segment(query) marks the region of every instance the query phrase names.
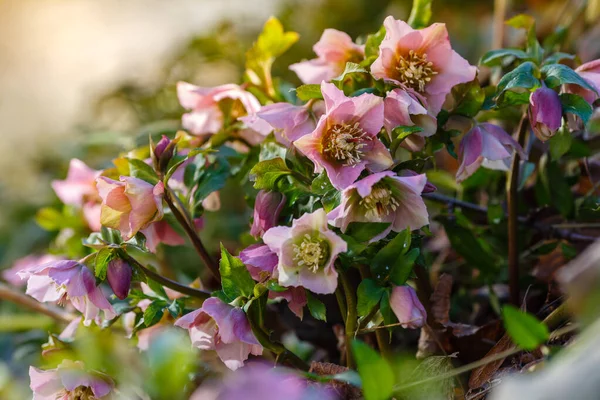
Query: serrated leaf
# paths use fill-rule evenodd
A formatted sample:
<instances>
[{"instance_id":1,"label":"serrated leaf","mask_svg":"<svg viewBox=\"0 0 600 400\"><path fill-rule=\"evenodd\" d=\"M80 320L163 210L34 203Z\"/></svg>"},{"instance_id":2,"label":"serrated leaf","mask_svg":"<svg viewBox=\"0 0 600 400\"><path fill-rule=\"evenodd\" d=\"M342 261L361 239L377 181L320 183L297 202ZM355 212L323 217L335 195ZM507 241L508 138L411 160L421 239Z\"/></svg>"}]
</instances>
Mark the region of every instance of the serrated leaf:
<instances>
[{"instance_id":1,"label":"serrated leaf","mask_svg":"<svg viewBox=\"0 0 600 400\"><path fill-rule=\"evenodd\" d=\"M390 275L390 279L393 283L397 285L401 285L405 284L409 277L412 272L414 263L420 254L420 250L417 248L413 248L406 254L398 258L394 264L391 271Z\"/></svg>"},{"instance_id":2,"label":"serrated leaf","mask_svg":"<svg viewBox=\"0 0 600 400\"><path fill-rule=\"evenodd\" d=\"M307 298L307 305L310 313L315 319L323 321L327 321L326 311L326 307L322 302L309 292L306 292Z\"/></svg>"},{"instance_id":3,"label":"serrated leaf","mask_svg":"<svg viewBox=\"0 0 600 400\"><path fill-rule=\"evenodd\" d=\"M387 222L351 222L346 230L345 234L351 236L359 242L366 242L385 231L391 224Z\"/></svg>"},{"instance_id":4,"label":"serrated leaf","mask_svg":"<svg viewBox=\"0 0 600 400\"><path fill-rule=\"evenodd\" d=\"M519 49L504 48L504 49L491 50L484 54L480 61L480 65L491 66L495 66L500 65L505 58L511 57L524 60L528 59L529 55L525 52Z\"/></svg>"},{"instance_id":5,"label":"serrated leaf","mask_svg":"<svg viewBox=\"0 0 600 400\"><path fill-rule=\"evenodd\" d=\"M141 160L133 158L126 158L129 165L129 172L130 176L143 180L154 185L158 183L159 179L152 167Z\"/></svg>"},{"instance_id":6,"label":"serrated leaf","mask_svg":"<svg viewBox=\"0 0 600 400\"><path fill-rule=\"evenodd\" d=\"M395 380L394 373L391 367L383 357L365 343L356 340L352 342L352 352L356 361L358 372L360 376L365 400L388 400L392 394Z\"/></svg>"},{"instance_id":7,"label":"serrated leaf","mask_svg":"<svg viewBox=\"0 0 600 400\"><path fill-rule=\"evenodd\" d=\"M155 301L150 304L146 309L143 314L143 320L146 327L150 327L150 326L154 325L160 321L164 313L164 309L166 305L165 301L159 300L161 301Z\"/></svg>"},{"instance_id":8,"label":"serrated leaf","mask_svg":"<svg viewBox=\"0 0 600 400\"><path fill-rule=\"evenodd\" d=\"M253 293L255 283L251 277L243 262L238 258L231 255L221 243L221 258L219 264L222 288L224 293L231 301L241 296L250 297Z\"/></svg>"},{"instance_id":9,"label":"serrated leaf","mask_svg":"<svg viewBox=\"0 0 600 400\"><path fill-rule=\"evenodd\" d=\"M378 305L385 291L385 289L378 285L373 279L369 279L362 280L357 289L357 311L359 316L364 316L368 314L374 307Z\"/></svg>"},{"instance_id":10,"label":"serrated leaf","mask_svg":"<svg viewBox=\"0 0 600 400\"><path fill-rule=\"evenodd\" d=\"M570 113L576 115L581 118L584 125L586 125L593 112L592 106L582 97L578 95L569 93L564 93L559 96L563 111L563 113Z\"/></svg>"},{"instance_id":11,"label":"serrated leaf","mask_svg":"<svg viewBox=\"0 0 600 400\"><path fill-rule=\"evenodd\" d=\"M323 99L323 96L321 92L321 88L319 84L306 84L300 86L295 89L298 99L304 101L308 101L314 99Z\"/></svg>"},{"instance_id":12,"label":"serrated leaf","mask_svg":"<svg viewBox=\"0 0 600 400\"><path fill-rule=\"evenodd\" d=\"M273 159L260 162L255 165L250 172L250 179L254 181L254 187L257 189L273 190L277 191L277 181L284 176L291 175L292 171L287 166L285 162L282 158L275 158Z\"/></svg>"},{"instance_id":13,"label":"serrated leaf","mask_svg":"<svg viewBox=\"0 0 600 400\"><path fill-rule=\"evenodd\" d=\"M504 305L502 312L505 327L513 342L525 350L534 350L549 339L549 335L548 327L531 314L524 312L511 305Z\"/></svg>"},{"instance_id":14,"label":"serrated leaf","mask_svg":"<svg viewBox=\"0 0 600 400\"><path fill-rule=\"evenodd\" d=\"M497 86L497 94L500 95L505 91L517 88L521 88L530 89L534 87L540 86L540 82L534 75L537 68L532 62L528 61L521 64L513 70L503 76Z\"/></svg>"},{"instance_id":15,"label":"serrated leaf","mask_svg":"<svg viewBox=\"0 0 600 400\"><path fill-rule=\"evenodd\" d=\"M545 77L544 81L548 87L553 88L563 84L574 84L591 91L597 93L596 89L592 86L576 72L569 67L563 64L550 64L541 68L541 72Z\"/></svg>"}]
</instances>

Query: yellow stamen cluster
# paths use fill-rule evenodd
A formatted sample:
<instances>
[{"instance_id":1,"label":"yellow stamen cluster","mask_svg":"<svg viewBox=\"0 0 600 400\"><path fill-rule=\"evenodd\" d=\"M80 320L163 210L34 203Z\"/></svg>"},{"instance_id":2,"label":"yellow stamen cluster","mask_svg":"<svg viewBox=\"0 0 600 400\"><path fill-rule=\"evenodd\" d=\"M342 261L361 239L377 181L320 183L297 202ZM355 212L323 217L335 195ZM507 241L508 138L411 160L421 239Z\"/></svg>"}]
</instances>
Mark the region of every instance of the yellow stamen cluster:
<instances>
[{"instance_id":1,"label":"yellow stamen cluster","mask_svg":"<svg viewBox=\"0 0 600 400\"><path fill-rule=\"evenodd\" d=\"M363 148L367 146L366 142L372 140L360 126L358 122L352 125L348 124L336 124L329 128L323 142L324 148L324 152L337 160L344 162L345 165L352 166L357 164L361 161L363 154Z\"/></svg>"},{"instance_id":2,"label":"yellow stamen cluster","mask_svg":"<svg viewBox=\"0 0 600 400\"><path fill-rule=\"evenodd\" d=\"M97 399L94 395L90 387L83 386L79 386L72 391L68 391L64 390L57 396L57 399L61 399L65 398L69 400L95 400Z\"/></svg>"},{"instance_id":3,"label":"yellow stamen cluster","mask_svg":"<svg viewBox=\"0 0 600 400\"><path fill-rule=\"evenodd\" d=\"M396 68L398 72L398 80L403 84L421 93L425 91L425 87L431 80L434 75L439 74L433 68L433 63L427 60L427 53L417 54L414 50L410 50L407 56L399 56Z\"/></svg>"},{"instance_id":4,"label":"yellow stamen cluster","mask_svg":"<svg viewBox=\"0 0 600 400\"><path fill-rule=\"evenodd\" d=\"M399 205L398 201L394 198L391 190L387 188L378 186L374 186L370 194L361 200L360 200L359 204L365 208L366 208L365 216L368 218L372 218L383 215L387 215L397 209Z\"/></svg>"},{"instance_id":5,"label":"yellow stamen cluster","mask_svg":"<svg viewBox=\"0 0 600 400\"><path fill-rule=\"evenodd\" d=\"M293 244L294 258L292 258L296 261L298 266L306 266L314 273L318 272L319 267L324 260L326 253L323 249L322 245L320 241L312 238L309 234L305 234L303 239L300 245Z\"/></svg>"}]
</instances>

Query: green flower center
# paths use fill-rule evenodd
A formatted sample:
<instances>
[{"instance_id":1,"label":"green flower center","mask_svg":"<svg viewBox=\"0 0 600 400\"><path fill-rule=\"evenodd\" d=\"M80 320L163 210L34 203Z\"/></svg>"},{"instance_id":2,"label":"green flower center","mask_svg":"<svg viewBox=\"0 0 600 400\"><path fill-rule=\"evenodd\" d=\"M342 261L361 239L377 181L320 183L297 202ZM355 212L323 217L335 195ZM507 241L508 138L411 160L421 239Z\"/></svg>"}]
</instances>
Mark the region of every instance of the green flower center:
<instances>
[{"instance_id":1,"label":"green flower center","mask_svg":"<svg viewBox=\"0 0 600 400\"><path fill-rule=\"evenodd\" d=\"M323 143L324 153L337 160L342 162L346 165L350 166L358 164L361 160L363 155L363 148L367 146L366 142L372 140L360 126L358 122L352 125L344 123L331 126L324 137Z\"/></svg>"},{"instance_id":2,"label":"green flower center","mask_svg":"<svg viewBox=\"0 0 600 400\"><path fill-rule=\"evenodd\" d=\"M391 212L395 211L398 207L399 203L390 189L380 184L377 184L373 186L370 194L359 201L359 204L366 209L365 214L366 218L373 218L378 216L387 215Z\"/></svg>"},{"instance_id":3,"label":"green flower center","mask_svg":"<svg viewBox=\"0 0 600 400\"><path fill-rule=\"evenodd\" d=\"M329 256L329 248L324 241L313 237L307 233L302 237L302 241L297 244L293 244L293 249L294 255L293 260L297 262L297 267L302 267L306 266L311 272L316 273L319 269L327 260Z\"/></svg>"},{"instance_id":4,"label":"green flower center","mask_svg":"<svg viewBox=\"0 0 600 400\"><path fill-rule=\"evenodd\" d=\"M407 56L399 56L396 68L398 72L398 80L403 84L421 93L425 91L425 87L431 80L434 75L439 74L433 68L433 63L427 60L427 53L417 54L414 50L410 50Z\"/></svg>"}]
</instances>

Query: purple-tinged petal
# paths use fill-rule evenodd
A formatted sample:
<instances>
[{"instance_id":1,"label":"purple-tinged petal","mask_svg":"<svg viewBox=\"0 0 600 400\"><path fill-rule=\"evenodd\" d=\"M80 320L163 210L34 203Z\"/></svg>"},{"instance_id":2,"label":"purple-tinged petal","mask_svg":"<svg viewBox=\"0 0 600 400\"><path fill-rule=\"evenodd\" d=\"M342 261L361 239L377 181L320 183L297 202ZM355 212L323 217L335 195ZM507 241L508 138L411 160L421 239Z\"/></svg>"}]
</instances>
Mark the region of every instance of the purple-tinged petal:
<instances>
[{"instance_id":1,"label":"purple-tinged petal","mask_svg":"<svg viewBox=\"0 0 600 400\"><path fill-rule=\"evenodd\" d=\"M390 305L393 311L403 328L415 329L421 327L425 324L427 317L426 311L417 296L413 288L409 286L397 286L393 288L390 300Z\"/></svg>"}]
</instances>

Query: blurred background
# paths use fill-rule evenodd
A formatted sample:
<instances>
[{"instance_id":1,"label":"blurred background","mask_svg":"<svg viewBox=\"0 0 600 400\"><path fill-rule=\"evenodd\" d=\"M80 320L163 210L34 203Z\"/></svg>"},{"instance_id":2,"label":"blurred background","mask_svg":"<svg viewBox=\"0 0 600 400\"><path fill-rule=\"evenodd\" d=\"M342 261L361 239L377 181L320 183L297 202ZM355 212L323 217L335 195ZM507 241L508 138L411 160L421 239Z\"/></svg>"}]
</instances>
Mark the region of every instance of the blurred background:
<instances>
[{"instance_id":1,"label":"blurred background","mask_svg":"<svg viewBox=\"0 0 600 400\"><path fill-rule=\"evenodd\" d=\"M117 154L147 143L149 133L177 130L182 112L175 95L175 82L183 80L202 86L211 86L240 81L244 66L244 54L269 16L276 15L288 30L300 32L300 41L275 64L274 75L281 76L296 85L300 82L287 68L290 63L314 56L311 48L326 27L346 31L354 38L377 30L387 14L405 20L410 12L411 0L22 0L0 0L0 230L0 269L9 267L15 259L44 247L51 235L39 228L34 219L38 207L59 204L50 186L51 179L64 178L69 160L77 156L96 169L107 167ZM571 26L571 49L585 61L600 57L600 24L588 24L588 30L576 22L600 10L582 0L509 0L507 17L523 12L536 16L540 36L551 32L556 25ZM454 48L473 64L492 46L494 0L434 0L432 22L446 22ZM247 218L233 218L221 222L233 237ZM516 46L521 38L518 32L507 29L504 43ZM216 229L209 219L205 227L206 232ZM227 210L227 191L221 198Z\"/></svg>"}]
</instances>

